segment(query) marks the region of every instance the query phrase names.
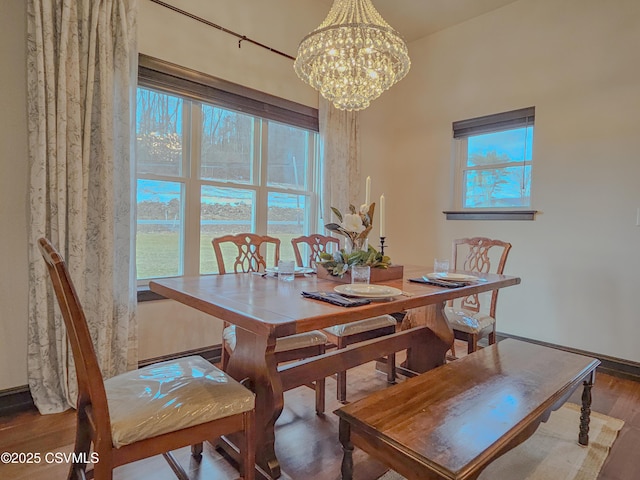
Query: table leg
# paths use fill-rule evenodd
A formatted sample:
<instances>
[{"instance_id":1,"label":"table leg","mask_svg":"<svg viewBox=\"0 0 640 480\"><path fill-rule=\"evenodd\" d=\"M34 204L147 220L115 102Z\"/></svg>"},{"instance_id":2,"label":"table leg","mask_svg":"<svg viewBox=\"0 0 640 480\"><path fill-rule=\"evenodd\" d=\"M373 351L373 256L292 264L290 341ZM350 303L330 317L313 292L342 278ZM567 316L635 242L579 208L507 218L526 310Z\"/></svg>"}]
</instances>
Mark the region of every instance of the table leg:
<instances>
[{"instance_id":1,"label":"table leg","mask_svg":"<svg viewBox=\"0 0 640 480\"><path fill-rule=\"evenodd\" d=\"M354 447L350 438L350 424L340 417L339 424L339 439L342 445L343 453L343 458L341 466L341 480L352 480L353 474L353 453Z\"/></svg>"},{"instance_id":2,"label":"table leg","mask_svg":"<svg viewBox=\"0 0 640 480\"><path fill-rule=\"evenodd\" d=\"M453 344L454 338L453 332L444 314L445 302L411 310L402 325L402 330L418 326L426 326L429 328L425 332L427 336L424 340L424 346L421 348L412 348L407 351L407 361L403 365L412 371L422 373L442 365L446 362L446 354Z\"/></svg>"},{"instance_id":3,"label":"table leg","mask_svg":"<svg viewBox=\"0 0 640 480\"><path fill-rule=\"evenodd\" d=\"M275 442L274 425L283 408L283 391L274 353L275 345L275 338L257 335L236 327L237 345L229 360L228 373L238 381L248 378L256 396L256 462L273 480L281 476L280 465L275 454Z\"/></svg>"}]
</instances>

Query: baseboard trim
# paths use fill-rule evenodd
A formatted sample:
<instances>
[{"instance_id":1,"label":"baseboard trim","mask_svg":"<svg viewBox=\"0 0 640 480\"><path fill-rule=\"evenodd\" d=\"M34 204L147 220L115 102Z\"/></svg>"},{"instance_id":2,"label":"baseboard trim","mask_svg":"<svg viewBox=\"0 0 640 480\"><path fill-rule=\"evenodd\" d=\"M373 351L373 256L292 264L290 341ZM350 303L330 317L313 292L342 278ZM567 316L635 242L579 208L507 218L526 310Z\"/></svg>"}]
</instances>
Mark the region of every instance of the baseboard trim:
<instances>
[{"instance_id":1,"label":"baseboard trim","mask_svg":"<svg viewBox=\"0 0 640 480\"><path fill-rule=\"evenodd\" d=\"M28 385L25 385L3 390L0 390L0 417L11 416L26 411L36 409ZM205 347L181 352L143 360L138 363L139 368L158 362L176 359L194 355L199 355L212 363L219 363L221 356L221 345L212 345L214 346Z\"/></svg>"},{"instance_id":2,"label":"baseboard trim","mask_svg":"<svg viewBox=\"0 0 640 480\"><path fill-rule=\"evenodd\" d=\"M0 391L0 417L8 416L35 408L28 385L24 385Z\"/></svg>"},{"instance_id":3,"label":"baseboard trim","mask_svg":"<svg viewBox=\"0 0 640 480\"><path fill-rule=\"evenodd\" d=\"M509 334L502 332L496 332L497 340L508 338L514 339L543 346L554 348L568 352L597 358L602 363L597 367L597 371L622 378L628 379L633 381L640 382L640 363L630 361L618 358L564 346Z\"/></svg>"},{"instance_id":4,"label":"baseboard trim","mask_svg":"<svg viewBox=\"0 0 640 480\"><path fill-rule=\"evenodd\" d=\"M209 346L161 356L143 360L138 363L139 368L147 366L154 363L182 358L194 355L198 355L212 363L219 363L221 356L221 345L212 345L214 346Z\"/></svg>"}]
</instances>

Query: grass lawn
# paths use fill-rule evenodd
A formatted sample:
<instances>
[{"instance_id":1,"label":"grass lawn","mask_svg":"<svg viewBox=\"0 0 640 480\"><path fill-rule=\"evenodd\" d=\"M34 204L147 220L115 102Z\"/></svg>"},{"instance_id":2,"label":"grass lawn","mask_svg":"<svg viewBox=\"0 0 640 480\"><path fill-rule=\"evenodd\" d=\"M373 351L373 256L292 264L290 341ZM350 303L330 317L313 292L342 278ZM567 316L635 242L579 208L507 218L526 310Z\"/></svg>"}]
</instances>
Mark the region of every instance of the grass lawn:
<instances>
[{"instance_id":1,"label":"grass lawn","mask_svg":"<svg viewBox=\"0 0 640 480\"><path fill-rule=\"evenodd\" d=\"M178 232L165 232L163 233L138 233L136 239L136 252L137 274L139 279L173 276L180 275L180 237ZM210 235L201 235L200 246L200 273L217 273L218 269L215 259ZM295 260L291 243L291 239L299 235L287 233L276 235L281 241L280 254L281 258ZM232 264L235 257L235 252L233 248L223 251L226 260L225 264ZM273 259L269 251L267 261L269 266L273 264Z\"/></svg>"}]
</instances>

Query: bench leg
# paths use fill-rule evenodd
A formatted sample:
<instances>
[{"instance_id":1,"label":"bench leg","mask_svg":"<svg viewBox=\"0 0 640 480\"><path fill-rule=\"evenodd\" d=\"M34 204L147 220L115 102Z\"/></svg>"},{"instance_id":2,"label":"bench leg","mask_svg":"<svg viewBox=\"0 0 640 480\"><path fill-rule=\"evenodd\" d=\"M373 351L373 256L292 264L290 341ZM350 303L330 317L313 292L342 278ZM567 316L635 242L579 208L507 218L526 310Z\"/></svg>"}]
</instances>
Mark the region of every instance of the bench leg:
<instances>
[{"instance_id":1,"label":"bench leg","mask_svg":"<svg viewBox=\"0 0 640 480\"><path fill-rule=\"evenodd\" d=\"M325 377L314 382L315 395L316 405L316 413L321 416L324 415L325 409L325 399L326 395L325 390L325 384L326 386Z\"/></svg>"},{"instance_id":2,"label":"bench leg","mask_svg":"<svg viewBox=\"0 0 640 480\"><path fill-rule=\"evenodd\" d=\"M343 404L347 404L346 397L346 377L347 371L342 371L337 373L337 400Z\"/></svg>"},{"instance_id":3,"label":"bench leg","mask_svg":"<svg viewBox=\"0 0 640 480\"><path fill-rule=\"evenodd\" d=\"M387 360L387 382L390 384L396 384L396 357L395 353L393 353L388 355Z\"/></svg>"},{"instance_id":4,"label":"bench leg","mask_svg":"<svg viewBox=\"0 0 640 480\"><path fill-rule=\"evenodd\" d=\"M583 385L582 402L580 419L579 444L582 445L587 446L589 442L589 435L588 437L590 418L592 397L591 394L594 378L594 372L592 372L589 380L584 380Z\"/></svg>"},{"instance_id":5,"label":"bench leg","mask_svg":"<svg viewBox=\"0 0 640 480\"><path fill-rule=\"evenodd\" d=\"M352 480L353 474L353 453L354 447L350 438L350 424L341 418L339 422L339 439L342 445L343 453L343 458L341 466L341 476L342 480Z\"/></svg>"}]
</instances>

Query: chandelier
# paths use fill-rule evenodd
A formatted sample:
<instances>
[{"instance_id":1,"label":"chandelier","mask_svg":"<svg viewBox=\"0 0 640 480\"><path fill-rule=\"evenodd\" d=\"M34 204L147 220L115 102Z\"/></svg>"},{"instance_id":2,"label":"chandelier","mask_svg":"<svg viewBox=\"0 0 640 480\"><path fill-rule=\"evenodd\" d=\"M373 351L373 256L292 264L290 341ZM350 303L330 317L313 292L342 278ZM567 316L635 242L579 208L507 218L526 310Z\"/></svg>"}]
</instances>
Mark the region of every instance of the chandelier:
<instances>
[{"instance_id":1,"label":"chandelier","mask_svg":"<svg viewBox=\"0 0 640 480\"><path fill-rule=\"evenodd\" d=\"M321 25L301 40L294 68L299 77L318 91L338 108L344 110L360 110L369 106L370 102L376 98L406 75L410 67L410 61L406 44L397 32L386 23L369 0L334 0L331 10Z\"/></svg>"}]
</instances>

